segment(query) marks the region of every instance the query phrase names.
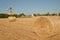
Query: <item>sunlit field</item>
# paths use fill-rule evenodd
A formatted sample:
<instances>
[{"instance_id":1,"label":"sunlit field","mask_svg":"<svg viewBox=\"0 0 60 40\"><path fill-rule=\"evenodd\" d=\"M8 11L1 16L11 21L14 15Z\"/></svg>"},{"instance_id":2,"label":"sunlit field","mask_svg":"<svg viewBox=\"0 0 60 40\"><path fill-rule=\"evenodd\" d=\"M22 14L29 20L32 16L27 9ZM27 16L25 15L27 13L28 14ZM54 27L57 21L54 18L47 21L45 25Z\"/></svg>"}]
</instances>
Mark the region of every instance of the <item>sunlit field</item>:
<instances>
[{"instance_id":1,"label":"sunlit field","mask_svg":"<svg viewBox=\"0 0 60 40\"><path fill-rule=\"evenodd\" d=\"M25 18L16 18L16 20L11 22L11 21L8 20L8 18L0 18L0 40L60 40L60 17L58 16L41 16L39 17Z\"/></svg>"}]
</instances>

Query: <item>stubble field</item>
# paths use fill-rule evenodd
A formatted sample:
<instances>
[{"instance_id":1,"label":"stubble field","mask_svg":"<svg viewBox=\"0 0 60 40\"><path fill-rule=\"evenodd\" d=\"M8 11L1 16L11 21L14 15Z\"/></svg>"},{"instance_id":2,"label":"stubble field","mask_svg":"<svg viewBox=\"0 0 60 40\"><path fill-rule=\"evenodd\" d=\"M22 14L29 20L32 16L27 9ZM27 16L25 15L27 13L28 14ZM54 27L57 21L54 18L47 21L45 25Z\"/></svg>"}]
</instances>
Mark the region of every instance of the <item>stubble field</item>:
<instances>
[{"instance_id":1,"label":"stubble field","mask_svg":"<svg viewBox=\"0 0 60 40\"><path fill-rule=\"evenodd\" d=\"M0 40L60 40L60 17L58 16L40 16L40 17L26 18L17 18L16 21L12 22L11 22L6 18L2 19L4 18L0 18Z\"/></svg>"}]
</instances>

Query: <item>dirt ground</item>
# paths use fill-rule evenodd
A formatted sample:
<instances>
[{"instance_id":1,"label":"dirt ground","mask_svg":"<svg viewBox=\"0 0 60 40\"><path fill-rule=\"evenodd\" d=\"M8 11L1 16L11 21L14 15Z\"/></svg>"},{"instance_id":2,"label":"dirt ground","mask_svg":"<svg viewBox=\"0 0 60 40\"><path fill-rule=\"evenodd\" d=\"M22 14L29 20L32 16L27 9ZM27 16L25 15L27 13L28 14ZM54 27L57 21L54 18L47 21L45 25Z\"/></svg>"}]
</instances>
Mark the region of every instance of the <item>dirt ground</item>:
<instances>
[{"instance_id":1,"label":"dirt ground","mask_svg":"<svg viewBox=\"0 0 60 40\"><path fill-rule=\"evenodd\" d=\"M40 16L40 17L26 18L17 18L16 21L12 22L11 22L6 18L2 19L4 18L0 18L0 40L60 40L60 17L58 16Z\"/></svg>"}]
</instances>

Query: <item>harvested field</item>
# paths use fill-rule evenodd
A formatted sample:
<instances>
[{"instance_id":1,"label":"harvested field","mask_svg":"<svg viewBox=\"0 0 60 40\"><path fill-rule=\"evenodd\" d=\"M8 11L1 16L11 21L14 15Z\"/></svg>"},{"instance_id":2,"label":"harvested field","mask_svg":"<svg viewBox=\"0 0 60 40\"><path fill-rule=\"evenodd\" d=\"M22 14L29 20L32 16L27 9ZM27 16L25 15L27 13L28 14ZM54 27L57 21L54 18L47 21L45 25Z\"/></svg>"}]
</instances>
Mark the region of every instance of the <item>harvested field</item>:
<instances>
[{"instance_id":1,"label":"harvested field","mask_svg":"<svg viewBox=\"0 0 60 40\"><path fill-rule=\"evenodd\" d=\"M10 21L6 18L6 19L1 18L0 21L0 40L60 40L60 17L58 16L39 16L41 17L28 18L17 18L16 21L12 22L8 22Z\"/></svg>"}]
</instances>

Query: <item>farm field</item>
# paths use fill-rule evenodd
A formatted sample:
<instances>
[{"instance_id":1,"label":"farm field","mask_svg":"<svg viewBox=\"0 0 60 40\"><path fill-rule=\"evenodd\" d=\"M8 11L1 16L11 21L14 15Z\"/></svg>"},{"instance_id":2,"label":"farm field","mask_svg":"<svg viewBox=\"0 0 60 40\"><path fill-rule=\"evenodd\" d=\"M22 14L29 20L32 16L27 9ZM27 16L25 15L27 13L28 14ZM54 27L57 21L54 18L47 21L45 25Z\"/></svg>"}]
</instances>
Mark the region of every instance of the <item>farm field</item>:
<instances>
[{"instance_id":1,"label":"farm field","mask_svg":"<svg viewBox=\"0 0 60 40\"><path fill-rule=\"evenodd\" d=\"M58 16L38 16L40 17L27 18L17 18L16 21L12 22L11 22L6 18L0 18L0 40L60 40L60 17Z\"/></svg>"}]
</instances>

